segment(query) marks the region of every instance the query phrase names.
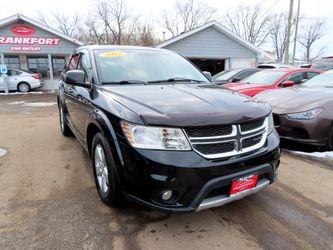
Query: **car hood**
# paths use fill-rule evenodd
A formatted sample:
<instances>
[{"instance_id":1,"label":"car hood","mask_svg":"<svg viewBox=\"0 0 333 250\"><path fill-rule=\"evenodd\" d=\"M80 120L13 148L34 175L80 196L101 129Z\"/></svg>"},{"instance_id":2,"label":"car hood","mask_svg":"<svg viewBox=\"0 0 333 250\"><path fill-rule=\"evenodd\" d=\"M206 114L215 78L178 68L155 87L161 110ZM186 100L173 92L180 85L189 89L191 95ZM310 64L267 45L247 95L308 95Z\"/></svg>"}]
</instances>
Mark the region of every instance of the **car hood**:
<instances>
[{"instance_id":1,"label":"car hood","mask_svg":"<svg viewBox=\"0 0 333 250\"><path fill-rule=\"evenodd\" d=\"M312 108L320 107L326 102L333 99L333 88L311 88L303 86L298 86L296 87L291 87L282 89L270 90L263 92L256 96L257 99L266 101L272 105L274 109L274 112L282 114L303 111L308 110Z\"/></svg>"},{"instance_id":2,"label":"car hood","mask_svg":"<svg viewBox=\"0 0 333 250\"><path fill-rule=\"evenodd\" d=\"M252 84L238 83L229 83L222 86L231 89L235 91L241 92L246 91L257 89L265 88L267 86L261 85Z\"/></svg>"},{"instance_id":3,"label":"car hood","mask_svg":"<svg viewBox=\"0 0 333 250\"><path fill-rule=\"evenodd\" d=\"M189 126L198 126L220 124L227 124L240 122L265 116L271 111L271 107L266 103L244 96L232 91L214 85L200 84L202 85L192 84L176 84L172 85L132 85L110 86L103 86L103 91L111 98L137 114L142 118L147 125L167 125L180 127Z\"/></svg>"}]
</instances>

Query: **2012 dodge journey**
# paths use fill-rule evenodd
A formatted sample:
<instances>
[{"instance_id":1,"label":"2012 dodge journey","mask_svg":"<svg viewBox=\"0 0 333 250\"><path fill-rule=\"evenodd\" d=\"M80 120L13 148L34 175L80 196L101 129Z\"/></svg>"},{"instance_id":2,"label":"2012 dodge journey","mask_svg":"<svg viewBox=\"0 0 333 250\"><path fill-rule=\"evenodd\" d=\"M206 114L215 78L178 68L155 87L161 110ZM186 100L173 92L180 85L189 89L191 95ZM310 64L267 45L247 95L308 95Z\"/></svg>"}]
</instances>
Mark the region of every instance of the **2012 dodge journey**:
<instances>
[{"instance_id":1,"label":"2012 dodge journey","mask_svg":"<svg viewBox=\"0 0 333 250\"><path fill-rule=\"evenodd\" d=\"M279 145L279 138L274 128L270 105L239 94L230 90L217 87L211 83L208 72L203 73L181 56L171 51L151 48L124 46L82 46L74 52L67 68L60 78L58 101L61 131L65 137L74 134L91 157L97 190L102 201L109 205L116 206L125 198L149 207L169 212L189 212L219 206L256 192L275 181L277 177L280 156Z\"/></svg>"}]
</instances>

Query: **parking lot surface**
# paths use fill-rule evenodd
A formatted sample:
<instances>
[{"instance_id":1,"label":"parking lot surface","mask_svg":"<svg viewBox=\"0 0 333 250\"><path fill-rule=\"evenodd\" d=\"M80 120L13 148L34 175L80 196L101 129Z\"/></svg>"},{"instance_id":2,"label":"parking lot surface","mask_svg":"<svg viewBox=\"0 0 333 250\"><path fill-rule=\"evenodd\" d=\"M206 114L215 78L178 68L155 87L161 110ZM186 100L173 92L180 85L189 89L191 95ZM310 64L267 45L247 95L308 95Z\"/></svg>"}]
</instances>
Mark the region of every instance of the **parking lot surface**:
<instances>
[{"instance_id":1,"label":"parking lot surface","mask_svg":"<svg viewBox=\"0 0 333 250\"><path fill-rule=\"evenodd\" d=\"M181 214L171 215L146 209L140 206L129 203L119 208L109 208L100 201L95 187L89 158L77 141L73 138L66 138L61 135L58 124L58 115L55 95L49 94L0 96L0 249L172 249L320 249L333 249L333 164L331 160L320 161L294 155L284 151L282 155L279 181L260 192L236 202L217 208L189 214Z\"/></svg>"}]
</instances>

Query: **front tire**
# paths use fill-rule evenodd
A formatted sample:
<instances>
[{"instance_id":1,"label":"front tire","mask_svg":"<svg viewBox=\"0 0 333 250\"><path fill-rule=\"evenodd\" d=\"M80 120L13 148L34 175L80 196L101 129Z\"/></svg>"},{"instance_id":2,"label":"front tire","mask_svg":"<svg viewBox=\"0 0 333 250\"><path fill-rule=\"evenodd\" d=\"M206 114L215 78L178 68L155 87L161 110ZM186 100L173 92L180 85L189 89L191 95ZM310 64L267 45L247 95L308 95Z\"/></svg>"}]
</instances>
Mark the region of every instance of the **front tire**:
<instances>
[{"instance_id":1,"label":"front tire","mask_svg":"<svg viewBox=\"0 0 333 250\"><path fill-rule=\"evenodd\" d=\"M60 128L62 133L65 137L69 137L72 136L72 132L67 123L67 118L66 118L64 109L62 105L60 103L58 107L59 109L59 116Z\"/></svg>"},{"instance_id":2,"label":"front tire","mask_svg":"<svg viewBox=\"0 0 333 250\"><path fill-rule=\"evenodd\" d=\"M101 133L97 133L93 138L91 156L92 154L92 160L96 187L98 191L100 197L103 202L110 206L116 206L122 204L122 195L120 185L116 177L115 168L115 164L112 155L110 146L107 140Z\"/></svg>"}]
</instances>

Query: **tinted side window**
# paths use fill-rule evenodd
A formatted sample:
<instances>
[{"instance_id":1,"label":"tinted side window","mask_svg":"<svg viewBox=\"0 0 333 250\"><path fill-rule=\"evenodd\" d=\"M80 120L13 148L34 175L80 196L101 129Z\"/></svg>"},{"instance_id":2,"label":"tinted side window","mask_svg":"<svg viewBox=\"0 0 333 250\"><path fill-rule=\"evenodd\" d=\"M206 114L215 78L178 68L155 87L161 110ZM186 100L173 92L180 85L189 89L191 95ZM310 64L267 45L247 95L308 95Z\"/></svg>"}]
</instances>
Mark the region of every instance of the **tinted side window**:
<instances>
[{"instance_id":1,"label":"tinted side window","mask_svg":"<svg viewBox=\"0 0 333 250\"><path fill-rule=\"evenodd\" d=\"M300 72L292 74L285 79L291 81L295 82L295 84L299 84L301 83L304 78L305 80L305 76L304 72Z\"/></svg>"},{"instance_id":2,"label":"tinted side window","mask_svg":"<svg viewBox=\"0 0 333 250\"><path fill-rule=\"evenodd\" d=\"M67 70L73 70L77 69L79 59L80 55L78 54L76 54L72 56L67 68Z\"/></svg>"}]
</instances>

